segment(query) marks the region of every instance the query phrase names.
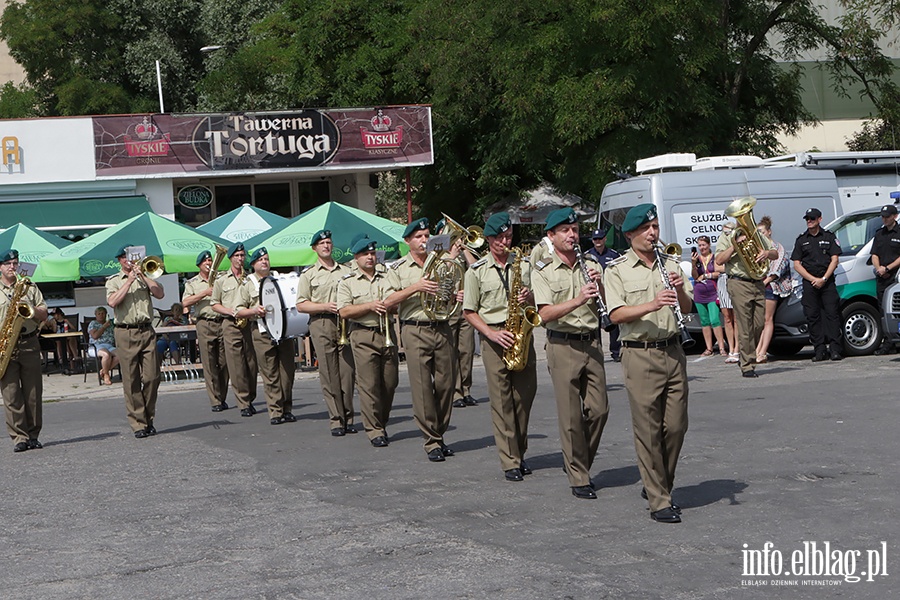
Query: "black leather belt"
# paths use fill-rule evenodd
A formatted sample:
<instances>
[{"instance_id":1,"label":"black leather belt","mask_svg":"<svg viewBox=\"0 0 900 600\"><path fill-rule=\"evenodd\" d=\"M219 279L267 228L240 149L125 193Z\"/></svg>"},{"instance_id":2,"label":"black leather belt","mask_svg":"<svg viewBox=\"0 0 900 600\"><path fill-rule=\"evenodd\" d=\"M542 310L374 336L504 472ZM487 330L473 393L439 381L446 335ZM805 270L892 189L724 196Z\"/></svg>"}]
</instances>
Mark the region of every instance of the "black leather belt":
<instances>
[{"instance_id":1,"label":"black leather belt","mask_svg":"<svg viewBox=\"0 0 900 600\"><path fill-rule=\"evenodd\" d=\"M351 330L355 330L360 329L375 332L381 332L381 327L368 326L357 323L352 323Z\"/></svg>"},{"instance_id":2,"label":"black leather belt","mask_svg":"<svg viewBox=\"0 0 900 600\"><path fill-rule=\"evenodd\" d=\"M628 348L653 349L660 349L671 345L675 345L679 340L679 336L673 336L667 339L658 341L649 341L645 342L641 341L636 341L622 340L621 345Z\"/></svg>"},{"instance_id":3,"label":"black leather belt","mask_svg":"<svg viewBox=\"0 0 900 600\"><path fill-rule=\"evenodd\" d=\"M505 327L506 323L504 322L501 322L497 323L487 323L488 328L489 327L495 328L501 328Z\"/></svg>"},{"instance_id":4,"label":"black leather belt","mask_svg":"<svg viewBox=\"0 0 900 600\"><path fill-rule=\"evenodd\" d=\"M339 316L331 313L318 313L310 316L310 320L314 320L320 318L326 318L335 322Z\"/></svg>"},{"instance_id":5,"label":"black leather belt","mask_svg":"<svg viewBox=\"0 0 900 600\"><path fill-rule=\"evenodd\" d=\"M448 321L428 321L406 320L401 320L400 323L405 326L432 327L436 327L442 324L446 324Z\"/></svg>"},{"instance_id":6,"label":"black leather belt","mask_svg":"<svg viewBox=\"0 0 900 600\"><path fill-rule=\"evenodd\" d=\"M757 280L750 278L734 275L727 275L728 278L734 279L746 282L753 283L760 283L760 280Z\"/></svg>"},{"instance_id":7,"label":"black leather belt","mask_svg":"<svg viewBox=\"0 0 900 600\"><path fill-rule=\"evenodd\" d=\"M569 341L587 341L595 339L599 336L599 331L594 331L586 333L572 333L560 332L552 330L547 330L547 337L553 339L563 339Z\"/></svg>"},{"instance_id":8,"label":"black leather belt","mask_svg":"<svg viewBox=\"0 0 900 600\"><path fill-rule=\"evenodd\" d=\"M119 324L115 324L116 329L117 328L132 330L137 330L148 329L151 327L150 323L147 323L131 325Z\"/></svg>"},{"instance_id":9,"label":"black leather belt","mask_svg":"<svg viewBox=\"0 0 900 600\"><path fill-rule=\"evenodd\" d=\"M21 340L28 339L38 335L39 331L38 329L35 330L29 333L20 333L19 338L17 339Z\"/></svg>"}]
</instances>

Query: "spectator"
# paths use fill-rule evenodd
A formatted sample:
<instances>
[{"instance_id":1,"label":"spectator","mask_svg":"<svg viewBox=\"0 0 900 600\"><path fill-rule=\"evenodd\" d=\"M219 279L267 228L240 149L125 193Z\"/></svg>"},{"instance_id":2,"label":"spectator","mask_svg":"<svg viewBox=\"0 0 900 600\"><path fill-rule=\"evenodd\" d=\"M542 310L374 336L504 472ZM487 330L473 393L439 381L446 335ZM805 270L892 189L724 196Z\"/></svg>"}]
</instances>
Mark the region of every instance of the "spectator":
<instances>
[{"instance_id":1,"label":"spectator","mask_svg":"<svg viewBox=\"0 0 900 600\"><path fill-rule=\"evenodd\" d=\"M702 328L706 349L700 356L713 356L713 331L721 355L727 356L718 306L717 280L722 274L715 270L714 256L711 251L710 239L707 235L697 237L697 246L698 252L692 252L692 276L694 280L694 300Z\"/></svg>"},{"instance_id":2,"label":"spectator","mask_svg":"<svg viewBox=\"0 0 900 600\"><path fill-rule=\"evenodd\" d=\"M99 306L95 311L95 319L88 324L88 331L92 345L100 361L100 374L105 385L112 385L111 372L118 364L119 360L116 354L115 339L113 331L114 323L107 319L107 309Z\"/></svg>"},{"instance_id":3,"label":"spectator","mask_svg":"<svg viewBox=\"0 0 900 600\"><path fill-rule=\"evenodd\" d=\"M734 318L734 313L731 299L726 287L727 277L724 271L724 266L716 265L716 271L720 274L717 283L717 291L724 332L728 343L729 353L725 362L735 364L739 363L739 352L737 346L738 332L737 323ZM726 222L723 226L722 235L731 234L735 226L734 222Z\"/></svg>"},{"instance_id":4,"label":"spectator","mask_svg":"<svg viewBox=\"0 0 900 600\"><path fill-rule=\"evenodd\" d=\"M778 252L778 258L769 262L769 273L763 281L766 286L765 293L765 316L764 327L756 351L757 356L756 361L758 365L767 362L768 349L774 333L774 315L780 299L791 294L792 287L789 261L785 254L784 246L773 240L771 231L772 223L770 216L765 216L759 221L758 228L759 233L769 239Z\"/></svg>"},{"instance_id":5,"label":"spectator","mask_svg":"<svg viewBox=\"0 0 900 600\"><path fill-rule=\"evenodd\" d=\"M77 338L73 337L69 337L56 340L56 349L57 357L64 374L67 375L78 372L76 361L79 356ZM52 317L47 320L48 328L55 333L65 333L78 331L66 317L64 311L58 307L52 311ZM67 359L68 361L68 368L63 367Z\"/></svg>"},{"instance_id":6,"label":"spectator","mask_svg":"<svg viewBox=\"0 0 900 600\"><path fill-rule=\"evenodd\" d=\"M161 357L165 356L167 347L172 361L175 365L181 362L181 356L179 343L174 340L170 340L167 335L162 335L157 341L157 350ZM183 304L175 302L171 308L171 313L163 322L162 327L182 326L188 323L185 317Z\"/></svg>"}]
</instances>

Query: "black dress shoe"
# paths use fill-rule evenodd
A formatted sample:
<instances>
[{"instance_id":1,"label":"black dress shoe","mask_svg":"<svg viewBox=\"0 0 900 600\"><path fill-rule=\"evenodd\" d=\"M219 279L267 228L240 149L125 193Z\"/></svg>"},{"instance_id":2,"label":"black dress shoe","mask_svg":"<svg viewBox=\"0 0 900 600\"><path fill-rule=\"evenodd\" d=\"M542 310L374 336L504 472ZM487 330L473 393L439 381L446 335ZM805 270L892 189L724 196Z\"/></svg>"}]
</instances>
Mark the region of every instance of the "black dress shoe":
<instances>
[{"instance_id":1,"label":"black dress shoe","mask_svg":"<svg viewBox=\"0 0 900 600\"><path fill-rule=\"evenodd\" d=\"M881 345L873 354L880 356L892 354L893 349L891 345Z\"/></svg>"},{"instance_id":2,"label":"black dress shoe","mask_svg":"<svg viewBox=\"0 0 900 600\"><path fill-rule=\"evenodd\" d=\"M370 443L375 447L386 447L390 444L385 436L378 436L373 438Z\"/></svg>"},{"instance_id":3,"label":"black dress shoe","mask_svg":"<svg viewBox=\"0 0 900 600\"><path fill-rule=\"evenodd\" d=\"M821 352L820 354L818 351L812 359L812 362L819 362L826 361L827 357L825 353Z\"/></svg>"},{"instance_id":4,"label":"black dress shoe","mask_svg":"<svg viewBox=\"0 0 900 600\"><path fill-rule=\"evenodd\" d=\"M342 437L345 435L345 431L343 427L339 427L331 429L331 435L334 437Z\"/></svg>"},{"instance_id":5,"label":"black dress shoe","mask_svg":"<svg viewBox=\"0 0 900 600\"><path fill-rule=\"evenodd\" d=\"M832 350L830 353L830 360L833 361L840 361L844 358L843 357L840 352L836 350Z\"/></svg>"},{"instance_id":6,"label":"black dress shoe","mask_svg":"<svg viewBox=\"0 0 900 600\"><path fill-rule=\"evenodd\" d=\"M571 489L574 496L580 499L597 499L596 493L592 487L588 485L583 486L573 486Z\"/></svg>"},{"instance_id":7,"label":"black dress shoe","mask_svg":"<svg viewBox=\"0 0 900 600\"><path fill-rule=\"evenodd\" d=\"M248 407L252 415L258 414L257 413L257 409L253 406L252 402Z\"/></svg>"},{"instance_id":8,"label":"black dress shoe","mask_svg":"<svg viewBox=\"0 0 900 600\"><path fill-rule=\"evenodd\" d=\"M150 434L148 433L146 429L142 429L134 432L134 437L138 439L148 438Z\"/></svg>"},{"instance_id":9,"label":"black dress shoe","mask_svg":"<svg viewBox=\"0 0 900 600\"><path fill-rule=\"evenodd\" d=\"M673 501L671 505L671 507L678 515L682 515L682 510L680 506Z\"/></svg>"},{"instance_id":10,"label":"black dress shoe","mask_svg":"<svg viewBox=\"0 0 900 600\"><path fill-rule=\"evenodd\" d=\"M354 434L358 433L358 430L354 427L351 425L347 425L349 426L345 426L344 430L346 434Z\"/></svg>"},{"instance_id":11,"label":"black dress shoe","mask_svg":"<svg viewBox=\"0 0 900 600\"><path fill-rule=\"evenodd\" d=\"M43 446L39 440L35 438L27 440L28 449L41 449L44 447Z\"/></svg>"},{"instance_id":12,"label":"black dress shoe","mask_svg":"<svg viewBox=\"0 0 900 600\"><path fill-rule=\"evenodd\" d=\"M273 425L279 425L284 423L285 421L283 417L284 416L280 417L275 417L270 419L270 424Z\"/></svg>"},{"instance_id":13,"label":"black dress shoe","mask_svg":"<svg viewBox=\"0 0 900 600\"><path fill-rule=\"evenodd\" d=\"M455 455L455 453L452 449L447 446L442 444L440 449L443 456L446 457L451 457Z\"/></svg>"},{"instance_id":14,"label":"black dress shoe","mask_svg":"<svg viewBox=\"0 0 900 600\"><path fill-rule=\"evenodd\" d=\"M13 451L17 453L26 451L30 448L29 447L27 442L19 442L15 444L14 449Z\"/></svg>"},{"instance_id":15,"label":"black dress shoe","mask_svg":"<svg viewBox=\"0 0 900 600\"><path fill-rule=\"evenodd\" d=\"M443 453L441 448L435 448L427 453L428 460L432 462L441 462L445 461L445 457Z\"/></svg>"},{"instance_id":16,"label":"black dress shoe","mask_svg":"<svg viewBox=\"0 0 900 600\"><path fill-rule=\"evenodd\" d=\"M651 519L658 522L665 523L680 523L681 519L677 512L671 506L651 513Z\"/></svg>"},{"instance_id":17,"label":"black dress shoe","mask_svg":"<svg viewBox=\"0 0 900 600\"><path fill-rule=\"evenodd\" d=\"M742 377L747 378L758 378L758 374L754 371L756 370L748 370L750 371L746 371L742 372Z\"/></svg>"},{"instance_id":18,"label":"black dress shoe","mask_svg":"<svg viewBox=\"0 0 900 600\"><path fill-rule=\"evenodd\" d=\"M222 403L215 405L211 407L212 412L220 412L228 409L229 408L227 404L228 403L223 402Z\"/></svg>"},{"instance_id":19,"label":"black dress shoe","mask_svg":"<svg viewBox=\"0 0 900 600\"><path fill-rule=\"evenodd\" d=\"M452 406L456 408L462 408L466 407L466 402L462 399L458 399L453 401Z\"/></svg>"},{"instance_id":20,"label":"black dress shoe","mask_svg":"<svg viewBox=\"0 0 900 600\"><path fill-rule=\"evenodd\" d=\"M520 469L516 468L504 471L504 475L506 480L516 482L523 481L524 477Z\"/></svg>"},{"instance_id":21,"label":"black dress shoe","mask_svg":"<svg viewBox=\"0 0 900 600\"><path fill-rule=\"evenodd\" d=\"M297 419L292 413L288 412L282 415L283 422L290 423L296 422L298 420Z\"/></svg>"},{"instance_id":22,"label":"black dress shoe","mask_svg":"<svg viewBox=\"0 0 900 600\"><path fill-rule=\"evenodd\" d=\"M475 406L479 403L470 395L466 395L463 399L463 403L464 402L466 406Z\"/></svg>"},{"instance_id":23,"label":"black dress shoe","mask_svg":"<svg viewBox=\"0 0 900 600\"><path fill-rule=\"evenodd\" d=\"M157 431L154 426L152 421L150 421L148 425L145 429L145 430L149 436L153 436L157 434Z\"/></svg>"},{"instance_id":24,"label":"black dress shoe","mask_svg":"<svg viewBox=\"0 0 900 600\"><path fill-rule=\"evenodd\" d=\"M523 475L530 475L534 472L532 470L525 461L524 458L520 463L520 471L521 471Z\"/></svg>"},{"instance_id":25,"label":"black dress shoe","mask_svg":"<svg viewBox=\"0 0 900 600\"><path fill-rule=\"evenodd\" d=\"M648 496L646 490L646 488L642 487L642 489L640 495L642 499L647 500L648 500Z\"/></svg>"},{"instance_id":26,"label":"black dress shoe","mask_svg":"<svg viewBox=\"0 0 900 600\"><path fill-rule=\"evenodd\" d=\"M250 408L241 409L240 414L243 417L252 417L254 413Z\"/></svg>"}]
</instances>

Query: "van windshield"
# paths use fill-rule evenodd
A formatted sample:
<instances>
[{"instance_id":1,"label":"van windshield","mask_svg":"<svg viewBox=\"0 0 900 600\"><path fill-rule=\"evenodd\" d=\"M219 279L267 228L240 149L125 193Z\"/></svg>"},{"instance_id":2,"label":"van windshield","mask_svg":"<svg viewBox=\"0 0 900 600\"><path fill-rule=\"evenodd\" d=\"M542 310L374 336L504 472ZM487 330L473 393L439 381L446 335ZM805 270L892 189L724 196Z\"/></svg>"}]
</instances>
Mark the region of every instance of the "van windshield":
<instances>
[{"instance_id":1,"label":"van windshield","mask_svg":"<svg viewBox=\"0 0 900 600\"><path fill-rule=\"evenodd\" d=\"M842 250L841 256L855 255L874 236L875 232L882 224L879 212L868 212L841 216L826 228L836 235Z\"/></svg>"}]
</instances>

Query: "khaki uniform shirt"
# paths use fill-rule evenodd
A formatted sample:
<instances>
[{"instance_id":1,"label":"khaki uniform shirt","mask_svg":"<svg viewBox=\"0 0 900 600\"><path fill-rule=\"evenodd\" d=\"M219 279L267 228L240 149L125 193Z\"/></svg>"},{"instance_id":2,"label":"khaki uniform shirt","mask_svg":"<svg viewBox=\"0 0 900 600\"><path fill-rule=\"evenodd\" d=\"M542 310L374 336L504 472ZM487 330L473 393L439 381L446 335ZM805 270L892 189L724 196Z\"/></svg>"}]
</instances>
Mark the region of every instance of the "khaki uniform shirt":
<instances>
[{"instance_id":1,"label":"khaki uniform shirt","mask_svg":"<svg viewBox=\"0 0 900 600\"><path fill-rule=\"evenodd\" d=\"M153 317L152 297L147 286L140 278L136 278L132 283L122 302L114 308L115 325L131 325L150 324ZM107 278L106 285L107 299L125 285L128 276L124 271L120 272Z\"/></svg>"},{"instance_id":2,"label":"khaki uniform shirt","mask_svg":"<svg viewBox=\"0 0 900 600\"><path fill-rule=\"evenodd\" d=\"M726 275L753 279L747 270L739 254L736 251L724 266ZM733 246L733 233L731 234L723 235L719 237L716 243L716 254ZM774 248L770 241L764 236L760 235L765 250L770 250Z\"/></svg>"},{"instance_id":3,"label":"khaki uniform shirt","mask_svg":"<svg viewBox=\"0 0 900 600\"><path fill-rule=\"evenodd\" d=\"M42 307L46 309L46 304L43 295L36 285L32 284L27 289L23 297L22 302L34 308ZM4 321L10 308L10 301L14 291L14 286L7 286L0 280L0 324ZM39 323L33 319L28 319L23 322L20 335L30 334L39 328Z\"/></svg>"},{"instance_id":4,"label":"khaki uniform shirt","mask_svg":"<svg viewBox=\"0 0 900 600\"><path fill-rule=\"evenodd\" d=\"M650 268L630 248L623 256L609 263L604 273L604 284L607 308L610 313L623 306L635 306L652 301L665 287L656 262ZM665 307L631 322L619 324L619 340L648 342L665 340L679 333L679 327L672 309ZM685 290L690 294L693 290L688 279L682 272ZM668 266L670 271L680 268L673 263Z\"/></svg>"},{"instance_id":5,"label":"khaki uniform shirt","mask_svg":"<svg viewBox=\"0 0 900 600\"><path fill-rule=\"evenodd\" d=\"M494 325L505 323L508 316L509 293L508 289L513 283L513 257L511 253L504 265L497 263L492 254L488 255L472 264L466 273L463 309L478 313L487 324ZM521 269L521 285L527 288L531 287L531 267L527 258L523 258L520 263Z\"/></svg>"},{"instance_id":6,"label":"khaki uniform shirt","mask_svg":"<svg viewBox=\"0 0 900 600\"><path fill-rule=\"evenodd\" d=\"M557 252L550 257L540 260L532 266L532 283L537 306L561 304L578 296L586 281L576 261L571 269L562 260ZM560 318L546 325L546 329L564 333L587 333L599 329L599 320L596 301L591 301L579 307ZM603 273L602 267L592 256L585 253L583 257L588 267Z\"/></svg>"},{"instance_id":7,"label":"khaki uniform shirt","mask_svg":"<svg viewBox=\"0 0 900 600\"><path fill-rule=\"evenodd\" d=\"M193 305L196 318L216 319L221 317L212 308L211 296L203 298ZM208 289L208 282L202 278L200 274L186 281L182 301L183 303L187 297L201 293Z\"/></svg>"},{"instance_id":8,"label":"khaki uniform shirt","mask_svg":"<svg viewBox=\"0 0 900 600\"><path fill-rule=\"evenodd\" d=\"M212 294L210 298L211 304L220 304L226 308L231 309L247 308L247 304L242 304L241 285L231 270L218 276L215 282Z\"/></svg>"},{"instance_id":9,"label":"khaki uniform shirt","mask_svg":"<svg viewBox=\"0 0 900 600\"><path fill-rule=\"evenodd\" d=\"M361 270L346 275L340 280L337 290L337 303L339 309L351 305L359 305L378 300L382 300L392 293L388 283L388 278L384 265L377 265L372 280ZM373 312L369 312L361 317L350 320L368 327L380 327L382 317Z\"/></svg>"},{"instance_id":10,"label":"khaki uniform shirt","mask_svg":"<svg viewBox=\"0 0 900 600\"><path fill-rule=\"evenodd\" d=\"M387 276L388 285L390 292L399 291L408 287L424 277L424 269L414 261L410 255L397 261L388 269ZM422 308L419 294L414 294L401 303L399 307L398 316L402 320L431 321Z\"/></svg>"},{"instance_id":11,"label":"khaki uniform shirt","mask_svg":"<svg viewBox=\"0 0 900 600\"><path fill-rule=\"evenodd\" d=\"M354 271L348 266L336 262L334 269L330 270L317 260L317 263L306 269L299 276L297 292L297 303L308 301L315 303L329 303L335 301L338 283L342 277ZM356 264L355 259L352 263Z\"/></svg>"}]
</instances>

